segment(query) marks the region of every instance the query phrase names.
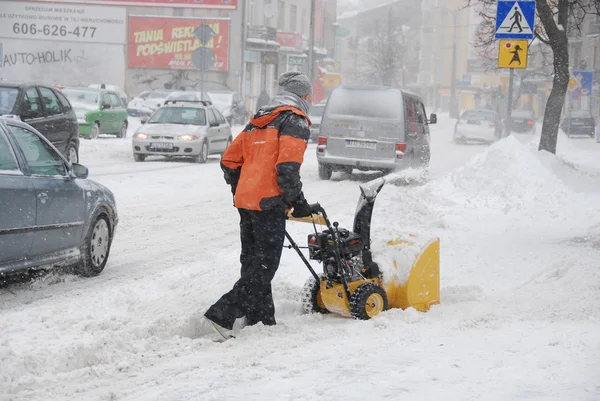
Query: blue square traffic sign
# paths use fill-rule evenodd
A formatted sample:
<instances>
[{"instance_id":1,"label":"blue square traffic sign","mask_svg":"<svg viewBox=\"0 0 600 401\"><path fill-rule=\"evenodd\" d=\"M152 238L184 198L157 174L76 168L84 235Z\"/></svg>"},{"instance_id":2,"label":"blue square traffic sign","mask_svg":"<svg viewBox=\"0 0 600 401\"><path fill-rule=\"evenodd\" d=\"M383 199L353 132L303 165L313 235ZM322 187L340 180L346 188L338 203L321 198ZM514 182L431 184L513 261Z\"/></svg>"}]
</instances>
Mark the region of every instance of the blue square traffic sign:
<instances>
[{"instance_id":1,"label":"blue square traffic sign","mask_svg":"<svg viewBox=\"0 0 600 401\"><path fill-rule=\"evenodd\" d=\"M495 39L534 39L535 16L536 4L535 0L522 0L518 1L512 0L499 0L497 5L496 26Z\"/></svg>"}]
</instances>

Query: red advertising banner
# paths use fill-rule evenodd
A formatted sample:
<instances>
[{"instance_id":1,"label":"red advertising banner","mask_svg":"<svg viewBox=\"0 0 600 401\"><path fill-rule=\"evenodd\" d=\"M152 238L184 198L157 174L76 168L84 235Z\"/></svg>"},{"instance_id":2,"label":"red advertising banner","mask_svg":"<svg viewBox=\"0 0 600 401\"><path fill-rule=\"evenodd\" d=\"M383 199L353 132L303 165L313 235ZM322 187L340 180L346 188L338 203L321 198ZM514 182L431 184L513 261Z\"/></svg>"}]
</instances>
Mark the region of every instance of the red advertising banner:
<instances>
[{"instance_id":1,"label":"red advertising banner","mask_svg":"<svg viewBox=\"0 0 600 401\"><path fill-rule=\"evenodd\" d=\"M59 0L29 0L27 1L43 2L47 2L81 4L111 5L132 6L167 7L207 8L233 9L237 9L238 0Z\"/></svg>"},{"instance_id":2,"label":"red advertising banner","mask_svg":"<svg viewBox=\"0 0 600 401\"><path fill-rule=\"evenodd\" d=\"M281 32L277 31L277 42L282 46L298 49L302 50L302 33L298 32Z\"/></svg>"},{"instance_id":3,"label":"red advertising banner","mask_svg":"<svg viewBox=\"0 0 600 401\"><path fill-rule=\"evenodd\" d=\"M224 19L180 18L131 16L129 20L129 67L134 68L169 69L196 69L192 63L192 53L202 45L193 32L203 23L208 25L214 33L213 38L203 46L213 52L215 62L211 70L220 71L228 71L229 51L229 39L230 19Z\"/></svg>"}]
</instances>

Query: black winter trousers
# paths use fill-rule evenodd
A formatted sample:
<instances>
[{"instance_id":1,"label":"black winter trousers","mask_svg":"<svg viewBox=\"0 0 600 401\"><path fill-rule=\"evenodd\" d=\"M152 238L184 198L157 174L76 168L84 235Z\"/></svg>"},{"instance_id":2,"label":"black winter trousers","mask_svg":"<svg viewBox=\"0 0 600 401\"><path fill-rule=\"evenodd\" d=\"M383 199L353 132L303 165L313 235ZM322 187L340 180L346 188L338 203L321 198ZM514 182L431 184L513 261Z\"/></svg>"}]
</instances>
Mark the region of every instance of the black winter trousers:
<instances>
[{"instance_id":1,"label":"black winter trousers","mask_svg":"<svg viewBox=\"0 0 600 401\"><path fill-rule=\"evenodd\" d=\"M278 268L284 243L286 218L284 211L255 211L239 209L240 219L241 251L240 259L241 265L241 277L235 284L232 290L225 294L214 304L209 309L204 315L209 319L227 329L232 329L235 320L245 316L247 324L251 325L261 322L266 325L275 325L275 309L272 296L271 283Z\"/></svg>"}]
</instances>

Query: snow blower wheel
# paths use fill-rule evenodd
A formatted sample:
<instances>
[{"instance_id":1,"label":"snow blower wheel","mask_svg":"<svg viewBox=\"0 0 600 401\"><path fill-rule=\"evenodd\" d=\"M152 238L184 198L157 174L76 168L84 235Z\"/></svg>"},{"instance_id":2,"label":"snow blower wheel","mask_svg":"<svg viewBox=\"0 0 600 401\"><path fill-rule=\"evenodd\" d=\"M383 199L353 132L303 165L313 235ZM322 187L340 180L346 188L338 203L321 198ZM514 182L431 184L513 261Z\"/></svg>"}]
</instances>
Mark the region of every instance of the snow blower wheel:
<instances>
[{"instance_id":1,"label":"snow blower wheel","mask_svg":"<svg viewBox=\"0 0 600 401\"><path fill-rule=\"evenodd\" d=\"M359 320L368 320L378 315L382 312L388 309L388 299L385 290L379 285L372 283L365 283L358 287L351 297L350 302L350 310L352 318Z\"/></svg>"},{"instance_id":2,"label":"snow blower wheel","mask_svg":"<svg viewBox=\"0 0 600 401\"><path fill-rule=\"evenodd\" d=\"M326 314L330 313L326 308L322 300L320 290L320 284L314 277L310 277L306 282L303 287L301 300L302 300L302 308L304 313L307 314L315 313Z\"/></svg>"}]
</instances>

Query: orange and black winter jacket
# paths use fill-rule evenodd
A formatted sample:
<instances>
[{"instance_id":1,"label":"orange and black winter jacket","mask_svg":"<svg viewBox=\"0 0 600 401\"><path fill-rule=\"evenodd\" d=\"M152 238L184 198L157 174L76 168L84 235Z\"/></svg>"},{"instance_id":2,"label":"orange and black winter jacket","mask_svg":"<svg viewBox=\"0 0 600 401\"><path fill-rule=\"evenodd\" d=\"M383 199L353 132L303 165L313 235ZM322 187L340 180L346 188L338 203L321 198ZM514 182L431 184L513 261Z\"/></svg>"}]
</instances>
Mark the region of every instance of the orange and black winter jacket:
<instances>
[{"instance_id":1,"label":"orange and black winter jacket","mask_svg":"<svg viewBox=\"0 0 600 401\"><path fill-rule=\"evenodd\" d=\"M302 184L300 178L300 169L310 135L310 119L299 109L291 106L284 105L273 108L259 111L242 132L238 135L222 157L221 166L227 183L231 185L234 196L234 204L237 208L260 211L279 209L287 209L302 196Z\"/></svg>"}]
</instances>

